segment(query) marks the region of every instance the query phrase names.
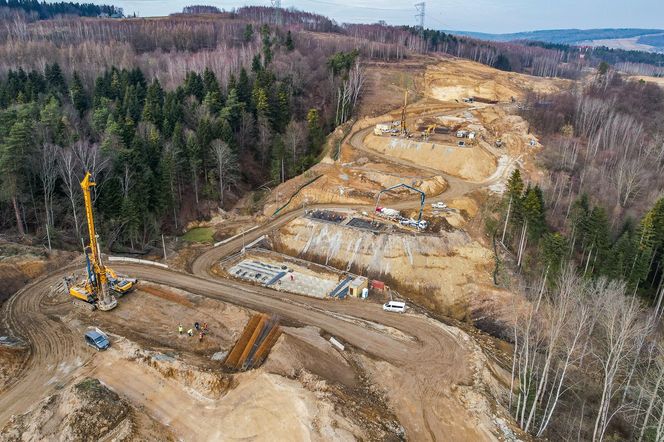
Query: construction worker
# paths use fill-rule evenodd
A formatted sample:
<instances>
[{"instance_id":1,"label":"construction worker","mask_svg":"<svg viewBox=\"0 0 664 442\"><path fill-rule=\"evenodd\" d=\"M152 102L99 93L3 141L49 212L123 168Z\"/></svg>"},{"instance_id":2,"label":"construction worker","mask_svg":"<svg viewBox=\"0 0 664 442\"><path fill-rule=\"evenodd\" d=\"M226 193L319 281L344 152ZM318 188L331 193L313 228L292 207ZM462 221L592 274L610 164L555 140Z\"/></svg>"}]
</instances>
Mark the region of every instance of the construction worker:
<instances>
[{"instance_id":1,"label":"construction worker","mask_svg":"<svg viewBox=\"0 0 664 442\"><path fill-rule=\"evenodd\" d=\"M190 337L193 336L193 329L190 328L187 332L187 333Z\"/></svg>"},{"instance_id":2,"label":"construction worker","mask_svg":"<svg viewBox=\"0 0 664 442\"><path fill-rule=\"evenodd\" d=\"M183 327L181 323L179 323L178 326L178 331L181 336L183 333Z\"/></svg>"}]
</instances>

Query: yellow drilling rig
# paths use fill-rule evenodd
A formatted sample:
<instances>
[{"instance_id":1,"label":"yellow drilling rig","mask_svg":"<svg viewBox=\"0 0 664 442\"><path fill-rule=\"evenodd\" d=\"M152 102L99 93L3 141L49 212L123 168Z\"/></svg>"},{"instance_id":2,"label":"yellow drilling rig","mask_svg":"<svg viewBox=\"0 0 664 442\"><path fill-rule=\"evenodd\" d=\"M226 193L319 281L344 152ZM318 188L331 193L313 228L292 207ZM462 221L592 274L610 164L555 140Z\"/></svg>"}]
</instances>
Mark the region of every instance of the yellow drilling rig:
<instances>
[{"instance_id":1,"label":"yellow drilling rig","mask_svg":"<svg viewBox=\"0 0 664 442\"><path fill-rule=\"evenodd\" d=\"M406 113L408 101L408 91L407 88L404 94L404 104L402 109L400 127L400 134L403 136L407 136L408 132L407 130L406 119Z\"/></svg>"},{"instance_id":2,"label":"yellow drilling rig","mask_svg":"<svg viewBox=\"0 0 664 442\"><path fill-rule=\"evenodd\" d=\"M91 189L97 184L91 180L91 175L88 171L80 184L83 192L89 238L89 244L84 247L86 261L87 279L77 284L70 281L66 281L69 294L78 300L84 301L103 311L109 311L118 305L115 295L122 295L132 291L137 281L136 279L124 278L119 277L111 268L105 266L102 261L100 248L97 240L98 236L95 231L92 204Z\"/></svg>"}]
</instances>

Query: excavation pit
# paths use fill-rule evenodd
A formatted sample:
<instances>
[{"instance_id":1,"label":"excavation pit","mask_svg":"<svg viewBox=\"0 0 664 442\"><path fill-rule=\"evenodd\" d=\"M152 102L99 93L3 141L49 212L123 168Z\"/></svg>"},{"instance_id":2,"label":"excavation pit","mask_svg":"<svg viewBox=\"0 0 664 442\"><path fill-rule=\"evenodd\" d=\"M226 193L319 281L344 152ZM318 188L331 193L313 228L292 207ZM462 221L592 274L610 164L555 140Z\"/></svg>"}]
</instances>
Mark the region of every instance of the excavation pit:
<instances>
[{"instance_id":1,"label":"excavation pit","mask_svg":"<svg viewBox=\"0 0 664 442\"><path fill-rule=\"evenodd\" d=\"M332 298L344 299L352 290L352 283L361 277L326 266L302 260L263 249L250 249L249 251L228 262L222 264L222 268L231 277L257 284L277 290L321 299Z\"/></svg>"}]
</instances>

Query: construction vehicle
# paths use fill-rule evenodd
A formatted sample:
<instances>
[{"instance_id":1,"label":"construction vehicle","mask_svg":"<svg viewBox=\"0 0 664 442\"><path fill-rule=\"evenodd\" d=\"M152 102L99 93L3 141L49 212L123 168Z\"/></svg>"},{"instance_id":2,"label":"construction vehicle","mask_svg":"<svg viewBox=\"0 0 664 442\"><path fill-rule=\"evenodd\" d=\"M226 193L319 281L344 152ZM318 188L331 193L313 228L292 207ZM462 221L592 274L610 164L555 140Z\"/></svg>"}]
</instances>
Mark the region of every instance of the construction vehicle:
<instances>
[{"instance_id":1,"label":"construction vehicle","mask_svg":"<svg viewBox=\"0 0 664 442\"><path fill-rule=\"evenodd\" d=\"M436 124L430 124L425 130L422 135L422 137L425 141L428 140L431 134L431 133L435 133L437 126Z\"/></svg>"},{"instance_id":2,"label":"construction vehicle","mask_svg":"<svg viewBox=\"0 0 664 442\"><path fill-rule=\"evenodd\" d=\"M426 195L423 191L414 187L404 183L400 183L398 184L379 191L376 197L375 212L379 213L387 217L399 219L401 221L406 220L406 218L401 217L399 212L394 209L385 208L379 206L380 198L382 194L400 188L405 188L420 194L420 206L419 215L417 220L412 219L407 223L402 225L410 225L422 229L427 228L427 223L422 218Z\"/></svg>"},{"instance_id":3,"label":"construction vehicle","mask_svg":"<svg viewBox=\"0 0 664 442\"><path fill-rule=\"evenodd\" d=\"M400 132L402 136L407 136L406 115L407 104L408 96L408 90L405 91L404 100L404 104L402 110L400 126Z\"/></svg>"},{"instance_id":4,"label":"construction vehicle","mask_svg":"<svg viewBox=\"0 0 664 442\"><path fill-rule=\"evenodd\" d=\"M104 265L101 258L101 252L98 242L98 235L96 234L92 207L91 188L97 184L91 180L91 175L88 171L80 184L83 192L89 238L89 244L83 248L86 260L87 279L77 284L71 284L66 281L69 294L75 298L90 304L103 311L108 311L117 306L117 300L113 294L124 295L133 289L137 280L119 277L116 272Z\"/></svg>"}]
</instances>

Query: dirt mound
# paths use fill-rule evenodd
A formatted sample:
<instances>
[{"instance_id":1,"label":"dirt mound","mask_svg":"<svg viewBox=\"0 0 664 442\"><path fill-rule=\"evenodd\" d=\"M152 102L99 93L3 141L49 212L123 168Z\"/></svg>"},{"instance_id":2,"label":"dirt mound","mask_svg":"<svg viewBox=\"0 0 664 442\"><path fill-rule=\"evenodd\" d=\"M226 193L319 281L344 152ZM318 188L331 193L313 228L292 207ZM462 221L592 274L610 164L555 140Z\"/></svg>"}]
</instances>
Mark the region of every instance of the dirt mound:
<instances>
[{"instance_id":1,"label":"dirt mound","mask_svg":"<svg viewBox=\"0 0 664 442\"><path fill-rule=\"evenodd\" d=\"M451 316L463 318L467 311L456 306L466 305L467 300L485 294L484 286L491 286L492 253L460 230L444 231L436 235L414 235L406 233L392 233L388 235L376 235L371 232L319 222L310 219L300 218L286 224L272 239L274 248L278 251L350 271L387 282L404 296L417 302Z\"/></svg>"},{"instance_id":2,"label":"dirt mound","mask_svg":"<svg viewBox=\"0 0 664 442\"><path fill-rule=\"evenodd\" d=\"M9 242L4 240L0 240L0 282L0 304L33 279L43 274L63 266L67 264L80 255L71 252L57 251L47 252L42 248Z\"/></svg>"},{"instance_id":3,"label":"dirt mound","mask_svg":"<svg viewBox=\"0 0 664 442\"><path fill-rule=\"evenodd\" d=\"M290 200L287 206L283 210L287 211L304 205L321 204L372 204L378 192L383 189L399 183L406 182L422 189L430 196L439 195L447 188L447 184L442 176L424 177L414 171L404 168L396 170L396 166L376 168L374 164L368 165L364 160L354 164L319 164L306 173L284 183L274 189L262 212L267 216L271 216L278 208L283 206ZM310 184L306 184L317 176L321 176Z\"/></svg>"},{"instance_id":4,"label":"dirt mound","mask_svg":"<svg viewBox=\"0 0 664 442\"><path fill-rule=\"evenodd\" d=\"M466 97L480 97L488 100L509 101L513 98L520 100L529 89L541 93L549 93L554 92L571 83L567 80L553 79L532 76L502 71L477 63L468 60L456 59L446 59L437 64L428 66L425 75L424 83L426 96L444 101L461 100Z\"/></svg>"},{"instance_id":5,"label":"dirt mound","mask_svg":"<svg viewBox=\"0 0 664 442\"><path fill-rule=\"evenodd\" d=\"M5 388L5 387L19 369L21 365L24 361L28 354L27 349L19 347L11 347L0 344L0 394Z\"/></svg>"},{"instance_id":6,"label":"dirt mound","mask_svg":"<svg viewBox=\"0 0 664 442\"><path fill-rule=\"evenodd\" d=\"M363 140L367 147L382 154L409 161L414 164L431 168L456 176L473 181L479 181L489 176L495 169L495 159L483 149L477 147L463 148L452 145L444 145L431 142L418 141L396 137L377 136L370 134Z\"/></svg>"},{"instance_id":7,"label":"dirt mound","mask_svg":"<svg viewBox=\"0 0 664 442\"><path fill-rule=\"evenodd\" d=\"M357 387L359 382L351 366L320 334L320 330L314 327L295 328L285 327L284 332L275 345L264 368L266 371L289 377L294 377L302 370L306 370L322 378L326 378L332 381L341 383L350 387Z\"/></svg>"},{"instance_id":8,"label":"dirt mound","mask_svg":"<svg viewBox=\"0 0 664 442\"><path fill-rule=\"evenodd\" d=\"M106 387L96 379L86 378L72 387L46 398L24 414L12 417L10 421L1 431L0 440L5 441L43 440L56 439L66 441L93 441L112 437L116 440L126 440L132 435L131 412L130 405L117 394Z\"/></svg>"}]
</instances>

